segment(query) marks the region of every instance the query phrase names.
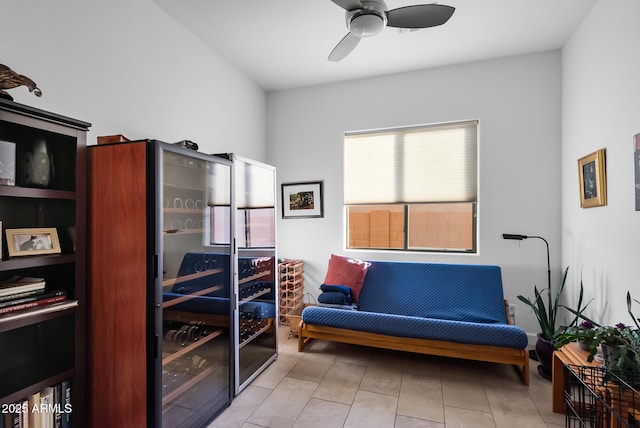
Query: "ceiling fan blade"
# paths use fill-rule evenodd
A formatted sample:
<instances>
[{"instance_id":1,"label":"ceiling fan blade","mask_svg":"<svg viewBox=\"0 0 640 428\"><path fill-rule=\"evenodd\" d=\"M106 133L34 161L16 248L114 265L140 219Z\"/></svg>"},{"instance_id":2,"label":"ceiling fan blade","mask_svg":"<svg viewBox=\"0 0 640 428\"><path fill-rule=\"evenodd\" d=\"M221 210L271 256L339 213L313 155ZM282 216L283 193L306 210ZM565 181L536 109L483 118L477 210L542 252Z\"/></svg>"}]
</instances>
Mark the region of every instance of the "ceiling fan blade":
<instances>
[{"instance_id":1,"label":"ceiling fan blade","mask_svg":"<svg viewBox=\"0 0 640 428\"><path fill-rule=\"evenodd\" d=\"M391 27L417 29L438 26L447 22L454 12L455 8L450 6L435 4L430 4L426 5L416 5L403 7L387 11L387 26Z\"/></svg>"},{"instance_id":2,"label":"ceiling fan blade","mask_svg":"<svg viewBox=\"0 0 640 428\"><path fill-rule=\"evenodd\" d=\"M331 61L336 62L341 60L354 50L354 49L360 41L361 39L349 32L336 46L329 55L328 60Z\"/></svg>"},{"instance_id":3,"label":"ceiling fan blade","mask_svg":"<svg viewBox=\"0 0 640 428\"><path fill-rule=\"evenodd\" d=\"M348 11L350 11L363 8L363 6L360 0L330 0L342 8Z\"/></svg>"}]
</instances>

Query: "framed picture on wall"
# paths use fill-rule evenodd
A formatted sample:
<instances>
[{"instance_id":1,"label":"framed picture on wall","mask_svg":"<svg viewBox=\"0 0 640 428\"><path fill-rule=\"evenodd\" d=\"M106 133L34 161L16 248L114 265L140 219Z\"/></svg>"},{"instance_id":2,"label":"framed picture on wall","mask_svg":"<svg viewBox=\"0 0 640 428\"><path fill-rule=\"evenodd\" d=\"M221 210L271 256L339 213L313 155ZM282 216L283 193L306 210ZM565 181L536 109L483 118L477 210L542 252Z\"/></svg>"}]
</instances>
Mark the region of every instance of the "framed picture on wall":
<instances>
[{"instance_id":1,"label":"framed picture on wall","mask_svg":"<svg viewBox=\"0 0 640 428\"><path fill-rule=\"evenodd\" d=\"M603 206L607 204L606 191L605 151L605 150L604 148L578 159L580 192L581 208L587 208L599 206Z\"/></svg>"},{"instance_id":2,"label":"framed picture on wall","mask_svg":"<svg viewBox=\"0 0 640 428\"><path fill-rule=\"evenodd\" d=\"M314 218L323 217L323 181L316 181L314 182L286 183L282 183L282 216L284 219L291 218Z\"/></svg>"}]
</instances>

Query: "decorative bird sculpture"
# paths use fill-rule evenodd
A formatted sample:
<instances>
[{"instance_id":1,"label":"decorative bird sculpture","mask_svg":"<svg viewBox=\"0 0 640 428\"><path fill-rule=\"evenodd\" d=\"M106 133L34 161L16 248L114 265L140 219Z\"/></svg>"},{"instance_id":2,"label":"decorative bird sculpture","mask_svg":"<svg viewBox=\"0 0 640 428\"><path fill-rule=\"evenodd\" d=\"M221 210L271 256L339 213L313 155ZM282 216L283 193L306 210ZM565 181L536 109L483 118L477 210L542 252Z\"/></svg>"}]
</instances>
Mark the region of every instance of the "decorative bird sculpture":
<instances>
[{"instance_id":1,"label":"decorative bird sculpture","mask_svg":"<svg viewBox=\"0 0 640 428\"><path fill-rule=\"evenodd\" d=\"M39 89L34 81L27 77L19 74L15 72L10 68L0 63L0 96L13 101L13 97L3 90L6 89L12 89L23 85L27 87L29 91L34 93L38 97L42 96L42 91Z\"/></svg>"}]
</instances>

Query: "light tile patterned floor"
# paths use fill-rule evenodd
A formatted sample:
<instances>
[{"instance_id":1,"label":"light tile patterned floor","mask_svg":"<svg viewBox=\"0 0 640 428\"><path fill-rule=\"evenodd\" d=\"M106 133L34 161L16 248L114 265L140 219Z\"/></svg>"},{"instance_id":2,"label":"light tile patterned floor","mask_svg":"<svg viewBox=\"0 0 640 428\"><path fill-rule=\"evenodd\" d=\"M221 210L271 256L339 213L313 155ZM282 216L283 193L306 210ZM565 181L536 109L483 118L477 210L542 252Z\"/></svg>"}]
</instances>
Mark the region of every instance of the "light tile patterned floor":
<instances>
[{"instance_id":1,"label":"light tile patterned floor","mask_svg":"<svg viewBox=\"0 0 640 428\"><path fill-rule=\"evenodd\" d=\"M538 377L535 361L531 361L530 387L523 386L514 369L504 365L435 357L320 341L315 341L302 353L297 353L297 338L288 339L288 326L280 327L280 356L268 369L255 379L209 427L325 428L341 427L350 428L513 428L564 427L564 416L551 412L551 383Z\"/></svg>"}]
</instances>

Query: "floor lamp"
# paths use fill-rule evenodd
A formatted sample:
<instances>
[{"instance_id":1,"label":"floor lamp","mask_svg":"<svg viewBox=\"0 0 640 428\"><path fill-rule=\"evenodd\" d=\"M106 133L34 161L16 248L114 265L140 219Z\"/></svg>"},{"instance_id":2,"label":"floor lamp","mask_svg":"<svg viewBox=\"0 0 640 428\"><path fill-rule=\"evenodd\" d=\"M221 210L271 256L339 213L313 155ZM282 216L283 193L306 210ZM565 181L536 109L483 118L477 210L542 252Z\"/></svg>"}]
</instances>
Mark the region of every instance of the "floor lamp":
<instances>
[{"instance_id":1,"label":"floor lamp","mask_svg":"<svg viewBox=\"0 0 640 428\"><path fill-rule=\"evenodd\" d=\"M518 234L502 234L503 239L514 240L520 241L526 239L538 239L543 240L546 246L547 256L547 266L548 290L551 290L551 277L550 260L549 245L546 239L540 236L530 236ZM538 370L542 377L549 379L550 381L551 373L546 373L543 369L542 371L543 366L538 366ZM531 359L539 360L538 356L536 351L530 351L529 354Z\"/></svg>"},{"instance_id":2,"label":"floor lamp","mask_svg":"<svg viewBox=\"0 0 640 428\"><path fill-rule=\"evenodd\" d=\"M548 289L551 290L551 275L550 262L549 245L546 239L540 236L530 236L518 234L502 234L503 239L514 240L535 239L533 238L542 240L546 244L547 258L547 263L548 271L547 269L548 285Z\"/></svg>"}]
</instances>

